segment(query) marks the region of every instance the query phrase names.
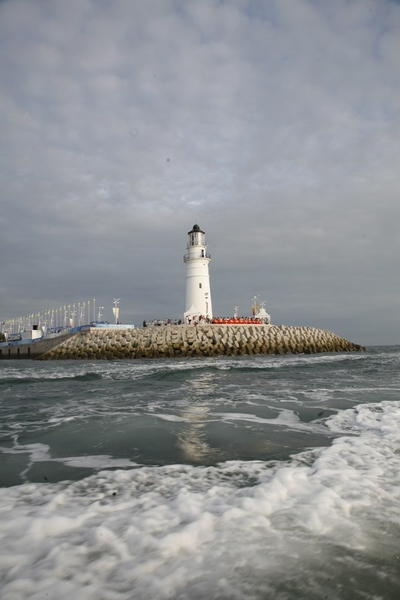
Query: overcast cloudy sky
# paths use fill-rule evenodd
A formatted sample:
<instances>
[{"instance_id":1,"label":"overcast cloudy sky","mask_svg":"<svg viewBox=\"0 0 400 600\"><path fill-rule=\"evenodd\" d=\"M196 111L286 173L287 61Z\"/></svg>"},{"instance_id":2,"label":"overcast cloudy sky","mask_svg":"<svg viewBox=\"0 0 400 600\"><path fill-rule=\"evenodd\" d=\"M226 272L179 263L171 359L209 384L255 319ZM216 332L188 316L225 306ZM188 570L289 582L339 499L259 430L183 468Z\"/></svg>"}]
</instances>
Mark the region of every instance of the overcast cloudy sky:
<instances>
[{"instance_id":1,"label":"overcast cloudy sky","mask_svg":"<svg viewBox=\"0 0 400 600\"><path fill-rule=\"evenodd\" d=\"M104 316L111 319L112 297L121 298L121 320L139 325L144 318L181 317L185 308L185 267L183 261L189 231L196 222L205 230L212 259L210 267L214 314L230 315L238 304L240 314L250 314L252 297L259 294L276 324L309 325L330 329L360 344L400 344L400 198L400 3L391 0L4 0L0 1L0 47L1 253L0 320L91 298L104 305Z\"/></svg>"}]
</instances>

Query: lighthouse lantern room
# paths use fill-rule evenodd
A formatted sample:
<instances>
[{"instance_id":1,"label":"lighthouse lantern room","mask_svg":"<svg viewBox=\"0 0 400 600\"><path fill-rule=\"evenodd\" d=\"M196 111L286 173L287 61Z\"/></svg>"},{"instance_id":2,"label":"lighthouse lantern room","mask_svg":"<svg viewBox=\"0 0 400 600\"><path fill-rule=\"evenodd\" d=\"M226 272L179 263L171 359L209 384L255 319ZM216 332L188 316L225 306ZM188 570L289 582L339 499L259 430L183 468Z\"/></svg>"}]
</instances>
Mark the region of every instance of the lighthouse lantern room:
<instances>
[{"instance_id":1,"label":"lighthouse lantern room","mask_svg":"<svg viewBox=\"0 0 400 600\"><path fill-rule=\"evenodd\" d=\"M184 261L186 265L186 306L184 315L184 319L186 323L197 320L201 317L212 318L212 308L209 271L208 267L211 257L207 252L207 247L205 239L205 232L200 229L199 225L195 224L190 232L188 232L189 240L187 244L187 252L184 256Z\"/></svg>"}]
</instances>

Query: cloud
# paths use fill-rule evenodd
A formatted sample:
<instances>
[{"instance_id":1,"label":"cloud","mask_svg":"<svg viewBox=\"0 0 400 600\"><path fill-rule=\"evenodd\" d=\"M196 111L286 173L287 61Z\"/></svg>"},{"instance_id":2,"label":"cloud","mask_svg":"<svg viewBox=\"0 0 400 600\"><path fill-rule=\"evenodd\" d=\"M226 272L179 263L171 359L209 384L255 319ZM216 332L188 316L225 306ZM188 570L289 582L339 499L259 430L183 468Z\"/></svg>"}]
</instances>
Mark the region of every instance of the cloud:
<instances>
[{"instance_id":1,"label":"cloud","mask_svg":"<svg viewBox=\"0 0 400 600\"><path fill-rule=\"evenodd\" d=\"M396 343L400 332L392 327L397 318L399 285L396 261L399 251L399 63L400 4L388 1L358 0L323 3L312 0L249 2L150 0L146 3L89 1L6 0L0 4L0 36L2 40L1 140L2 169L1 238L1 320L50 306L98 295L105 306L117 294L129 320L140 322L144 317L180 316L184 309L184 254L187 232L196 221L205 229L213 258L211 265L214 312L227 315L236 303L247 313L254 293L261 293L275 321L324 325L363 343Z\"/></svg>"}]
</instances>

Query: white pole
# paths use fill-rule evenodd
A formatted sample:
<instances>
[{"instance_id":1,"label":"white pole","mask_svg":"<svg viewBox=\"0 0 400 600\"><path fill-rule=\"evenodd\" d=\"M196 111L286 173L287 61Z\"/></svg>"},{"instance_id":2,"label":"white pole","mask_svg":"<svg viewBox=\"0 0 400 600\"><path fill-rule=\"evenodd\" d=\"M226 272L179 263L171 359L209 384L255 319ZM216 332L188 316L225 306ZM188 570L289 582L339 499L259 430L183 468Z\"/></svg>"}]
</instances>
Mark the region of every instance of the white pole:
<instances>
[{"instance_id":1,"label":"white pole","mask_svg":"<svg viewBox=\"0 0 400 600\"><path fill-rule=\"evenodd\" d=\"M113 297L114 310L113 310L115 318L115 323L116 325L118 321L119 311L118 307L120 299L114 298Z\"/></svg>"}]
</instances>

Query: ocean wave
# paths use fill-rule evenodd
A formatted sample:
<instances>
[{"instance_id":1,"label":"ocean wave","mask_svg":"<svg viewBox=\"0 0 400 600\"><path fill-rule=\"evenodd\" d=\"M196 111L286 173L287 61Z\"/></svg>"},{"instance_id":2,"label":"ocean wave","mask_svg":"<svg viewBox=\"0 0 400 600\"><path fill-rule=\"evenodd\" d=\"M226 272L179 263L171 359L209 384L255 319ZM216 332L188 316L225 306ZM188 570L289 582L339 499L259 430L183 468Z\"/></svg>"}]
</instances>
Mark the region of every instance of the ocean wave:
<instances>
[{"instance_id":1,"label":"ocean wave","mask_svg":"<svg viewBox=\"0 0 400 600\"><path fill-rule=\"evenodd\" d=\"M331 446L301 453L284 463L256 461L230 461L211 467L176 465L161 467L139 467L128 470L104 471L80 481L55 484L27 484L0 490L2 590L2 599L75 596L86 600L117 598L163 599L168 597L197 599L333 597L348 598L394 598L399 596L398 563L400 464L400 402L383 402L361 405L329 417L326 423L332 431L344 433Z\"/></svg>"},{"instance_id":2,"label":"ocean wave","mask_svg":"<svg viewBox=\"0 0 400 600\"><path fill-rule=\"evenodd\" d=\"M34 375L26 376L19 374L13 377L4 378L0 379L0 386L11 386L35 384L58 381L91 381L100 380L103 378L101 374L94 372L87 371L78 374L70 373L67 374L62 372L49 374L37 373Z\"/></svg>"}]
</instances>

